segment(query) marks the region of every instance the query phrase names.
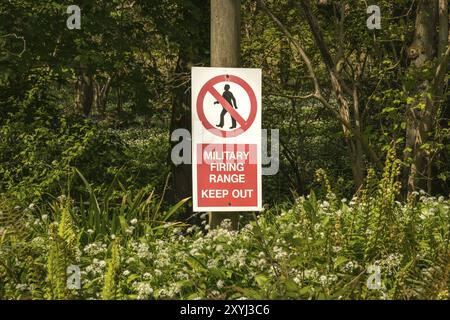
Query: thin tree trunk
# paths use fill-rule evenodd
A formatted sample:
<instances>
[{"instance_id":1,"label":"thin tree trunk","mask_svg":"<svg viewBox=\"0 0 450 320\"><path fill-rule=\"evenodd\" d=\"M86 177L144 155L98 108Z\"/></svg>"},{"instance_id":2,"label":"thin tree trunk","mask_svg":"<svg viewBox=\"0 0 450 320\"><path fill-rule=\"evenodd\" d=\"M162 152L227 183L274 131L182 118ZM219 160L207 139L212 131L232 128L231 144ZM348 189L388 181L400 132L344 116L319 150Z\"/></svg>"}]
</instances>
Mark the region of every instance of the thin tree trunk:
<instances>
[{"instance_id":1,"label":"thin tree trunk","mask_svg":"<svg viewBox=\"0 0 450 320\"><path fill-rule=\"evenodd\" d=\"M355 157L353 165L355 169L353 173L353 176L355 180L355 183L358 188L362 186L364 182L365 164L364 165L363 150L362 145L360 140L356 139L352 139L354 146L355 150L353 153ZM353 105L355 129L357 131L362 135L362 122L360 112L360 106L359 99L358 90L355 83L353 90Z\"/></svg>"},{"instance_id":2,"label":"thin tree trunk","mask_svg":"<svg viewBox=\"0 0 450 320\"><path fill-rule=\"evenodd\" d=\"M407 179L407 189L408 193L432 185L428 183L430 171L428 170L429 162L429 154L424 150L423 145L428 142L430 133L432 130L435 112L435 104L430 96L431 92L431 84L429 80L424 77L410 92L410 96L414 98L412 103L407 106L406 115L406 146L404 154L405 161L411 163L406 171L405 179ZM427 67L435 56L436 52L436 0L421 0L418 5L414 39L408 50L408 56L412 61L411 68L420 69Z\"/></svg>"},{"instance_id":3,"label":"thin tree trunk","mask_svg":"<svg viewBox=\"0 0 450 320\"><path fill-rule=\"evenodd\" d=\"M120 81L119 82L117 90L117 113L118 115L122 114L123 108L122 103L123 105L122 96L122 87Z\"/></svg>"},{"instance_id":4,"label":"thin tree trunk","mask_svg":"<svg viewBox=\"0 0 450 320\"><path fill-rule=\"evenodd\" d=\"M96 92L96 101L97 109L99 113L103 119L105 117L107 102L109 94L111 87L111 79L112 78L108 77L104 85L102 85L98 82L97 81Z\"/></svg>"},{"instance_id":5,"label":"thin tree trunk","mask_svg":"<svg viewBox=\"0 0 450 320\"><path fill-rule=\"evenodd\" d=\"M448 0L439 0L439 36L438 53L438 57L441 58L443 57L447 48L449 39L449 19L448 4Z\"/></svg>"},{"instance_id":6,"label":"thin tree trunk","mask_svg":"<svg viewBox=\"0 0 450 320\"><path fill-rule=\"evenodd\" d=\"M311 5L309 0L302 0L298 5L302 8L304 12L314 38L315 42L319 49L321 56L330 75L332 91L336 97L339 107L340 118L343 119L345 123L350 124L354 123L350 118L350 105L349 101L345 95L346 92L354 97L357 97L357 93L353 92L347 88L345 84L340 78L339 72L327 46L317 21L312 11ZM364 164L363 150L361 141L351 136L351 132L347 126L343 125L342 127L349 155L354 180L357 190L363 184L365 171ZM359 136L362 135L360 119L356 119L353 129ZM358 102L354 100L354 108L359 108Z\"/></svg>"},{"instance_id":7,"label":"thin tree trunk","mask_svg":"<svg viewBox=\"0 0 450 320\"><path fill-rule=\"evenodd\" d=\"M94 90L93 77L86 66L81 66L78 73L77 88L77 97L76 99L78 111L85 117L89 117L92 108L94 96Z\"/></svg>"},{"instance_id":8,"label":"thin tree trunk","mask_svg":"<svg viewBox=\"0 0 450 320\"><path fill-rule=\"evenodd\" d=\"M448 88L449 84L447 79L448 61L450 53L449 40L450 40L449 27L449 21L448 0L438 0L438 19L439 23L438 44L438 64L433 85L433 95L435 106L435 111L439 117L437 120L440 127L444 128L448 127L447 123L450 118L450 110L448 102L447 105L448 97L445 93ZM429 161L428 168L428 189L431 190L431 185L433 174L433 169L437 168L433 165L434 161ZM446 163L442 153L435 155L435 159L439 159L440 163ZM443 144L449 143L444 139Z\"/></svg>"}]
</instances>

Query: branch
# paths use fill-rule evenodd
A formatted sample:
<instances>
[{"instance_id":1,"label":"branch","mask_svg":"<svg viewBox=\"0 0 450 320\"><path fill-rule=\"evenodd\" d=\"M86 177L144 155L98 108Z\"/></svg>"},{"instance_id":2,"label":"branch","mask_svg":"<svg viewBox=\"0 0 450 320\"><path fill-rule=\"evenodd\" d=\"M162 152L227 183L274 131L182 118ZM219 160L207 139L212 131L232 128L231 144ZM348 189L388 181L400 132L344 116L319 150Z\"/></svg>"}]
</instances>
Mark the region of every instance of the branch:
<instances>
[{"instance_id":1,"label":"branch","mask_svg":"<svg viewBox=\"0 0 450 320\"><path fill-rule=\"evenodd\" d=\"M439 86L443 84L445 75L447 71L447 67L450 57L450 46L448 46L447 49L441 59L441 60L436 69L436 73L434 79L434 86L436 90Z\"/></svg>"},{"instance_id":2,"label":"branch","mask_svg":"<svg viewBox=\"0 0 450 320\"><path fill-rule=\"evenodd\" d=\"M316 18L314 17L309 0L302 0L300 3L296 2L297 6L304 11L308 24L310 27L315 42L318 47L321 54L323 60L331 76L331 78L335 78L339 83L342 88L348 93L346 94L352 95L352 91L347 86L344 81L341 80L336 69L336 65L333 59L327 46L322 33L319 25Z\"/></svg>"},{"instance_id":3,"label":"branch","mask_svg":"<svg viewBox=\"0 0 450 320\"><path fill-rule=\"evenodd\" d=\"M276 23L280 29L297 49L299 51L300 55L306 66L309 74L312 79L314 84L315 94L320 94L320 86L313 68L312 63L310 59L306 53L302 45L297 41L296 41L292 35L287 29L279 20L279 19L275 17L273 13L268 9L263 0L258 0L261 7L272 19Z\"/></svg>"},{"instance_id":4,"label":"branch","mask_svg":"<svg viewBox=\"0 0 450 320\"><path fill-rule=\"evenodd\" d=\"M334 69L335 65L334 61L330 54L325 42L319 26L317 22L312 13L310 2L307 0L302 0L300 5L297 1L296 5L302 8L305 14L306 19L311 29L311 31L321 54L323 58L324 62L326 66L330 72Z\"/></svg>"},{"instance_id":5,"label":"branch","mask_svg":"<svg viewBox=\"0 0 450 320\"><path fill-rule=\"evenodd\" d=\"M302 96L294 95L286 95L274 93L268 93L269 96L281 97L284 98L298 100L305 100L309 99L314 98L314 94L310 94Z\"/></svg>"}]
</instances>

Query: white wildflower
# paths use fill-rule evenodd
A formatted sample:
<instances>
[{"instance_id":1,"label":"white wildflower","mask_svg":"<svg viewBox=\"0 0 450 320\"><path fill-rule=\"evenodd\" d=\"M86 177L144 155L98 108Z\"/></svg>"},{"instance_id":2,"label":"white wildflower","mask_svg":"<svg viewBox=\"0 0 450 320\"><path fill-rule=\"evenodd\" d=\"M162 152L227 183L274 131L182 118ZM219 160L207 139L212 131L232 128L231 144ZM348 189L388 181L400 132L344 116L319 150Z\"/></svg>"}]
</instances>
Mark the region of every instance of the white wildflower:
<instances>
[{"instance_id":1,"label":"white wildflower","mask_svg":"<svg viewBox=\"0 0 450 320\"><path fill-rule=\"evenodd\" d=\"M149 283L142 282L134 284L134 286L137 292L137 299L142 300L148 298L152 294L154 290L153 289L150 285Z\"/></svg>"}]
</instances>

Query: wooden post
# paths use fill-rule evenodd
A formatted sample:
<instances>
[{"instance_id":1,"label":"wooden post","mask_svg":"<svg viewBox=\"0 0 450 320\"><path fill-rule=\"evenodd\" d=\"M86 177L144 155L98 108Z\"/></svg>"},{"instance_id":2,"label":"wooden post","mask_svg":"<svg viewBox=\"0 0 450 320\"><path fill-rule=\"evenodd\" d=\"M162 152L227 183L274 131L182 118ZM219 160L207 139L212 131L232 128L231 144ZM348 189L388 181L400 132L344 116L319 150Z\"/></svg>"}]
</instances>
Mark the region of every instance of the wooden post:
<instances>
[{"instance_id":1,"label":"wooden post","mask_svg":"<svg viewBox=\"0 0 450 320\"><path fill-rule=\"evenodd\" d=\"M240 10L241 0L211 0L211 67L240 67L240 32L241 27L240 14Z\"/></svg>"},{"instance_id":2,"label":"wooden post","mask_svg":"<svg viewBox=\"0 0 450 320\"><path fill-rule=\"evenodd\" d=\"M241 0L211 0L211 67L240 67L240 41L241 25L240 12ZM232 224L231 228L236 231L238 227L239 214L236 212L209 212L209 225L212 230L220 225L224 219L230 219Z\"/></svg>"}]
</instances>

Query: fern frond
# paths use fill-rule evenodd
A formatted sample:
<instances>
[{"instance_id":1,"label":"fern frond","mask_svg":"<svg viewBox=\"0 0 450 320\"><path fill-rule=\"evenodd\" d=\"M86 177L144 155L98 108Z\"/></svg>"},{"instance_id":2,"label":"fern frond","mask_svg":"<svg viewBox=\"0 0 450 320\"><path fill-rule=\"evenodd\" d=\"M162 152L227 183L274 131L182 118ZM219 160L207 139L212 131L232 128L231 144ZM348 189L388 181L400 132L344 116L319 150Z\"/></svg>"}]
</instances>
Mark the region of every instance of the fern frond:
<instances>
[{"instance_id":1,"label":"fern frond","mask_svg":"<svg viewBox=\"0 0 450 320\"><path fill-rule=\"evenodd\" d=\"M103 289L100 297L104 300L113 300L117 298L118 292L118 278L120 266L120 255L119 246L116 240L112 245L111 250L111 257L108 261L107 266L107 271L105 277Z\"/></svg>"}]
</instances>

